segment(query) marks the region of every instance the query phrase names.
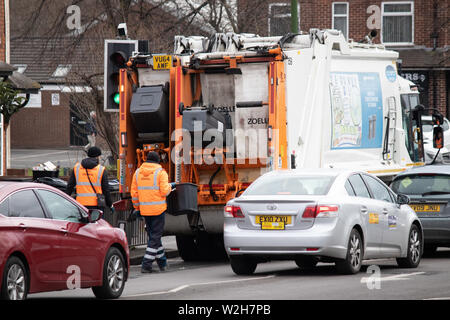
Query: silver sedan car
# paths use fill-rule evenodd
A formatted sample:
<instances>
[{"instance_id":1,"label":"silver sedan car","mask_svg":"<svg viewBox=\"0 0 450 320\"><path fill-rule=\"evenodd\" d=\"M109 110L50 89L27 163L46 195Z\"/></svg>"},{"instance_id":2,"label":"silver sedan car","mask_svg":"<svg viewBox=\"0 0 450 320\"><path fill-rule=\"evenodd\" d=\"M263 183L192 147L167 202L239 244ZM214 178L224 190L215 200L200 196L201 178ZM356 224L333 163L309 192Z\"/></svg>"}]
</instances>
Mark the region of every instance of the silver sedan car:
<instances>
[{"instance_id":1,"label":"silver sedan car","mask_svg":"<svg viewBox=\"0 0 450 320\"><path fill-rule=\"evenodd\" d=\"M258 263L273 260L294 260L300 268L314 268L318 262L334 262L339 272L345 274L359 273L363 259L396 258L399 266L413 269L419 265L423 250L423 234L421 222L414 211L408 206L409 198L404 195L396 195L378 178L362 172L319 169L321 170L286 170L270 172L257 179L240 197L230 200L225 207L224 239L225 247L230 258L232 270L237 274L253 274Z\"/></svg>"}]
</instances>

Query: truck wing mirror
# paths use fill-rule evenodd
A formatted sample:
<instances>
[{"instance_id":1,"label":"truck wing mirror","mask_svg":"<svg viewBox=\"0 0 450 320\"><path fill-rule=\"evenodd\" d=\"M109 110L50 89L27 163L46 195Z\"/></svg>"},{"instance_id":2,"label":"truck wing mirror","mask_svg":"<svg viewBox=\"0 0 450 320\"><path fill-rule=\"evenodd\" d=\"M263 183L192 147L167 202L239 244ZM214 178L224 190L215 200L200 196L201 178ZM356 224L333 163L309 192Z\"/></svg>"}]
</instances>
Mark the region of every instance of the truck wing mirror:
<instances>
[{"instance_id":1,"label":"truck wing mirror","mask_svg":"<svg viewBox=\"0 0 450 320\"><path fill-rule=\"evenodd\" d=\"M439 126L437 126L433 128L433 148L439 149L443 148L444 143L444 139L443 128Z\"/></svg>"}]
</instances>

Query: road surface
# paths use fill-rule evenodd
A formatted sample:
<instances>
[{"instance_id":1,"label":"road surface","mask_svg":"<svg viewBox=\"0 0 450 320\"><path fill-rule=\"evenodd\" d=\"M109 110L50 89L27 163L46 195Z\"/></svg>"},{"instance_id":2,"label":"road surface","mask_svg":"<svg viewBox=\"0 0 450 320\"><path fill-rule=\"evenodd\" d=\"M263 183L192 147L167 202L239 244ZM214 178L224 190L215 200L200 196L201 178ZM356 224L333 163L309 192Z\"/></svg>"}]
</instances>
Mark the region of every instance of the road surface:
<instances>
[{"instance_id":1,"label":"road surface","mask_svg":"<svg viewBox=\"0 0 450 320\"><path fill-rule=\"evenodd\" d=\"M352 300L378 299L382 300L397 299L450 299L450 250L440 249L434 258L423 258L418 269L400 269L394 260L365 261L363 271L355 275L337 275L332 264L320 264L312 271L304 271L298 268L294 262L288 261L264 263L259 265L254 275L248 276L238 276L233 273L228 262L198 263L185 263L179 258L169 259L170 270L164 273L140 274L140 266L132 266L130 276L121 299L128 300L188 300L192 301L213 300L237 301L242 300L299 300L320 299L333 300L337 299ZM95 298L90 289L78 289L73 291L66 291L29 295L29 299L62 298ZM378 269L371 265L379 265Z\"/></svg>"}]
</instances>

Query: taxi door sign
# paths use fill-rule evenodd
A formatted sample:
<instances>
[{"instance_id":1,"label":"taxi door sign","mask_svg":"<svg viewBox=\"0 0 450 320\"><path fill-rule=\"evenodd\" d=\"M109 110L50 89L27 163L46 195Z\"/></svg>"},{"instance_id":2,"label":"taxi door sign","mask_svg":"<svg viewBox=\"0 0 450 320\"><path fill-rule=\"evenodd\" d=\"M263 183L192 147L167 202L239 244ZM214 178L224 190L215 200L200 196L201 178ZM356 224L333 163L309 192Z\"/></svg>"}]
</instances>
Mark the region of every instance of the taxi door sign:
<instances>
[{"instance_id":1,"label":"taxi door sign","mask_svg":"<svg viewBox=\"0 0 450 320\"><path fill-rule=\"evenodd\" d=\"M170 55L154 55L153 58L153 70L169 70L172 66L172 56Z\"/></svg>"},{"instance_id":2,"label":"taxi door sign","mask_svg":"<svg viewBox=\"0 0 450 320\"><path fill-rule=\"evenodd\" d=\"M369 223L372 224L379 224L379 215L375 213L369 213Z\"/></svg>"}]
</instances>

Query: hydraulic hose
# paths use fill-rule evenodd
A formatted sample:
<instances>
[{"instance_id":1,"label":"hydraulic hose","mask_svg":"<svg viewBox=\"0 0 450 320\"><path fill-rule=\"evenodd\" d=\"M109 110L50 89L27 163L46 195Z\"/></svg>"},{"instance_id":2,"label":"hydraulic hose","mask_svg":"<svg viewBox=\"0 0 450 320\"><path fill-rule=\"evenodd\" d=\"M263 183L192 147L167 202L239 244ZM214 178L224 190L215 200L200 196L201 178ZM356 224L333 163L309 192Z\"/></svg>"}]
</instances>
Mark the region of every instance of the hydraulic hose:
<instances>
[{"instance_id":1,"label":"hydraulic hose","mask_svg":"<svg viewBox=\"0 0 450 320\"><path fill-rule=\"evenodd\" d=\"M219 199L217 195L215 193L212 187L212 183L217 174L219 173L222 167L220 165L219 168L214 172L209 181L209 184L210 194L215 202L217 202Z\"/></svg>"}]
</instances>

